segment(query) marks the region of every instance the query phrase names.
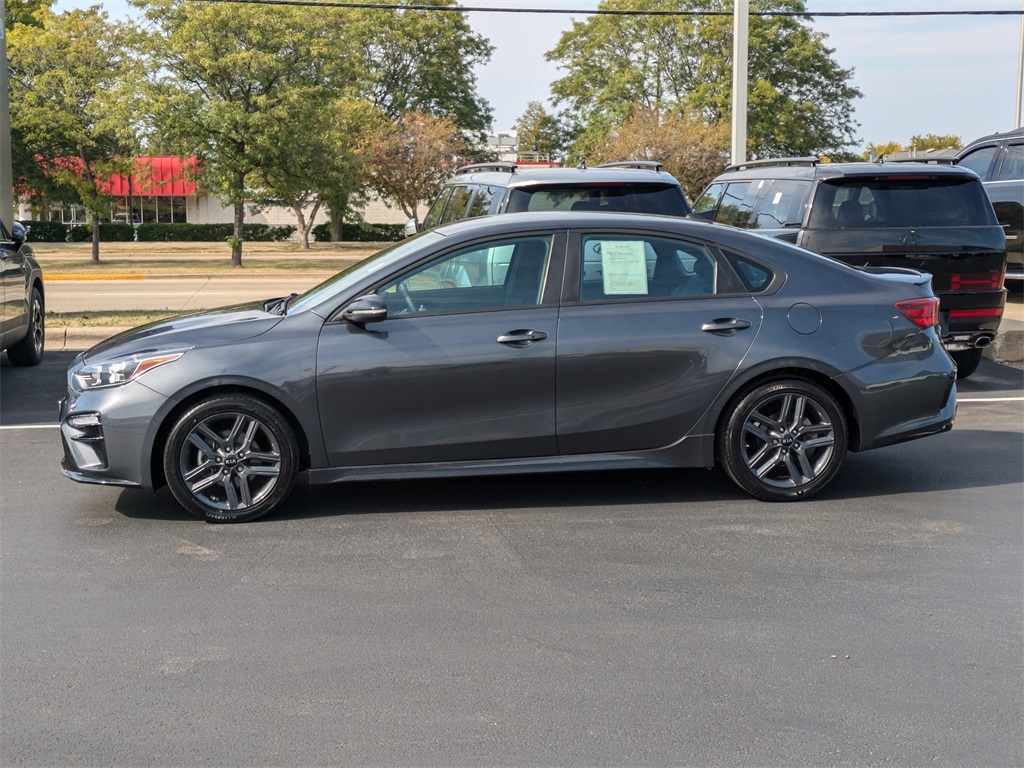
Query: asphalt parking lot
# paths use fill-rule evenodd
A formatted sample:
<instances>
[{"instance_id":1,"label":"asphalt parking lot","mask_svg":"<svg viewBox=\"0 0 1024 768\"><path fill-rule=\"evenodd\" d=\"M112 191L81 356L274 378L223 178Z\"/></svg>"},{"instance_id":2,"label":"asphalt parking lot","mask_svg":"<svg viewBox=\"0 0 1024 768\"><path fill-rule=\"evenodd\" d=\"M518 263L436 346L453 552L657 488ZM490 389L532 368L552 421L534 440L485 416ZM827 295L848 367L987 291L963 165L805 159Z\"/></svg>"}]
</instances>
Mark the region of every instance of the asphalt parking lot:
<instances>
[{"instance_id":1,"label":"asphalt parking lot","mask_svg":"<svg viewBox=\"0 0 1024 768\"><path fill-rule=\"evenodd\" d=\"M356 484L298 491L282 513L248 525L210 526L185 515L167 494L77 485L61 476L55 415L69 353L49 353L39 369L0 368L0 553L0 762L5 765L852 765L1024 765L1024 635L1024 370L987 361L961 386L957 424L951 433L851 457L824 494L799 504L766 505L742 496L722 474L691 470Z\"/></svg>"}]
</instances>

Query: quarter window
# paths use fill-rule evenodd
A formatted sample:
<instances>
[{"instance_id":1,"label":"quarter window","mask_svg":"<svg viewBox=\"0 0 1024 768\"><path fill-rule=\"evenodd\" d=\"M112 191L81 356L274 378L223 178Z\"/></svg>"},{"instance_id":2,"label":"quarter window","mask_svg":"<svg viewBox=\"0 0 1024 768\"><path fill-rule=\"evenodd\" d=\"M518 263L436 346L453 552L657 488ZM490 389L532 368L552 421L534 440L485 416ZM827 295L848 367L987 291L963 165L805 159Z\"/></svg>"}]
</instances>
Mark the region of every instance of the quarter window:
<instances>
[{"instance_id":1,"label":"quarter window","mask_svg":"<svg viewBox=\"0 0 1024 768\"><path fill-rule=\"evenodd\" d=\"M762 199L755 216L750 222L751 228L766 228L771 229L789 226L798 226L802 223L809 186L807 182L782 179L772 180Z\"/></svg>"},{"instance_id":2,"label":"quarter window","mask_svg":"<svg viewBox=\"0 0 1024 768\"><path fill-rule=\"evenodd\" d=\"M484 216L488 214L496 194L501 188L488 186L479 186L470 203L466 214L466 218L471 218Z\"/></svg>"}]
</instances>

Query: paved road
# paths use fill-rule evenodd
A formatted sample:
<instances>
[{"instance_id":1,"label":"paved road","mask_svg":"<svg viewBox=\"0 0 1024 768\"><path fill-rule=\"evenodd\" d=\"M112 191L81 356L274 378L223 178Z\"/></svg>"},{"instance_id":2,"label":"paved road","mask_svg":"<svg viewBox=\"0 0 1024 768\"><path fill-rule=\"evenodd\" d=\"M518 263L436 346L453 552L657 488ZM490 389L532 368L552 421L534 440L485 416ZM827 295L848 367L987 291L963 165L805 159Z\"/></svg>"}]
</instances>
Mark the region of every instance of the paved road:
<instances>
[{"instance_id":1,"label":"paved road","mask_svg":"<svg viewBox=\"0 0 1024 768\"><path fill-rule=\"evenodd\" d=\"M211 308L305 291L322 281L327 275L283 274L271 277L204 276L181 278L147 278L139 280L53 280L46 283L47 311L61 313L118 310L172 310L176 312L186 312Z\"/></svg>"},{"instance_id":2,"label":"paved road","mask_svg":"<svg viewBox=\"0 0 1024 768\"><path fill-rule=\"evenodd\" d=\"M962 388L957 427L947 434L851 457L827 493L803 503L770 506L744 498L719 473L655 471L490 479L372 483L299 491L282 514L246 526L210 526L184 515L166 494L75 485L56 472L61 450L52 422L69 354L49 354L38 370L13 369L0 361L0 680L0 765L287 765L522 765L883 766L1024 764L1024 616L1024 428L1022 371L986 362Z\"/></svg>"}]
</instances>

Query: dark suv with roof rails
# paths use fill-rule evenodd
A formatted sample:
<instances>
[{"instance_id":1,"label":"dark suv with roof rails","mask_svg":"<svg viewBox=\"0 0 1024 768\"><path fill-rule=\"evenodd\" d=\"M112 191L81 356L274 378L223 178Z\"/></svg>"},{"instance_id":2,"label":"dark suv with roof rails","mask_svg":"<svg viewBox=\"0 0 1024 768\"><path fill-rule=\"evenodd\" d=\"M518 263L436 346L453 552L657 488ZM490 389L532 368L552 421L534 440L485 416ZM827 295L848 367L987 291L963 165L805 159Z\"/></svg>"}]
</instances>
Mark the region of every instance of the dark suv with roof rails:
<instances>
[{"instance_id":1,"label":"dark suv with roof rails","mask_svg":"<svg viewBox=\"0 0 1024 768\"><path fill-rule=\"evenodd\" d=\"M959 167L975 171L980 177L993 204L997 218L1005 230L1007 241L1007 260L1006 279L1007 285L1019 291L1024 289L1024 127L983 137L972 142L956 155L955 162Z\"/></svg>"},{"instance_id":2,"label":"dark suv with roof rails","mask_svg":"<svg viewBox=\"0 0 1024 768\"><path fill-rule=\"evenodd\" d=\"M968 169L944 165L878 162L825 164L815 156L749 162L729 167L708 186L694 204L691 217L758 231L859 267L904 267L931 273L935 293L940 299L940 334L946 348L958 366L960 379L975 371L984 350L996 335L1005 303L1006 238L978 176Z\"/></svg>"},{"instance_id":3,"label":"dark suv with roof rails","mask_svg":"<svg viewBox=\"0 0 1024 768\"><path fill-rule=\"evenodd\" d=\"M663 170L661 164L653 161L624 161L604 164L590 168L534 167L510 162L476 163L459 168L432 204L419 230L426 230L464 219L498 214L535 211L556 212L575 210L606 212L646 213L683 217L691 210L678 180ZM406 226L406 235L414 234L417 228L411 220Z\"/></svg>"}]
</instances>

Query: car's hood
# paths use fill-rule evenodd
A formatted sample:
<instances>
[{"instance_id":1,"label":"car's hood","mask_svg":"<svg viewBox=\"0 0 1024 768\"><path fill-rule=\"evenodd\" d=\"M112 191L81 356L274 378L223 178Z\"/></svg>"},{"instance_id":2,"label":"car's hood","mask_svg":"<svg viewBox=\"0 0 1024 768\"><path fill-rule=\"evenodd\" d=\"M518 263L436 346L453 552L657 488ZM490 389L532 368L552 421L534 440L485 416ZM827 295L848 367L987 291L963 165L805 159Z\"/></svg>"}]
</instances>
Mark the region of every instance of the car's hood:
<instances>
[{"instance_id":1,"label":"car's hood","mask_svg":"<svg viewBox=\"0 0 1024 768\"><path fill-rule=\"evenodd\" d=\"M263 302L253 302L197 313L182 315L140 326L113 336L88 350L83 357L87 363L95 359L134 354L139 352L176 347L208 346L241 341L257 336L269 330L282 320L282 316L266 312Z\"/></svg>"}]
</instances>

